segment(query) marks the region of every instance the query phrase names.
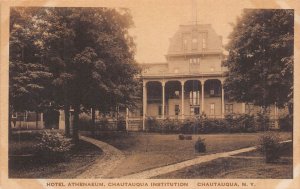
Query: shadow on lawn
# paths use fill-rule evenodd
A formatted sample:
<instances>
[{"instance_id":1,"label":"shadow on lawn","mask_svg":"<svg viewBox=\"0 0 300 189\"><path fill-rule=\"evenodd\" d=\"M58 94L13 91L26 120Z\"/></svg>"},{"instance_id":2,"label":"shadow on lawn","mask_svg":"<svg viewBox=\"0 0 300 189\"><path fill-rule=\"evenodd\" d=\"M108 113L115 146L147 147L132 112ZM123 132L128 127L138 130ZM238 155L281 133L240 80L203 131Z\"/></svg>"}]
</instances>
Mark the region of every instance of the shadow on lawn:
<instances>
[{"instance_id":1,"label":"shadow on lawn","mask_svg":"<svg viewBox=\"0 0 300 189\"><path fill-rule=\"evenodd\" d=\"M9 144L9 177L12 178L73 178L82 172L96 160L100 155L101 157L102 152L99 148L89 143L82 141L80 141L78 145L73 147L70 152L67 153L63 159L60 157L53 155L46 157L35 155L35 151L34 146L38 142L37 138L38 134L34 133L35 134L22 133L11 137Z\"/></svg>"},{"instance_id":2,"label":"shadow on lawn","mask_svg":"<svg viewBox=\"0 0 300 189\"><path fill-rule=\"evenodd\" d=\"M108 132L102 131L104 132L99 132L94 135L96 136L91 136L93 135L89 134L86 136L92 137L101 141L106 142L120 150L124 150L125 151L132 148L138 144L139 142L140 141L137 133L127 132L116 131L114 132L110 131ZM127 142L124 142L125 141Z\"/></svg>"}]
</instances>

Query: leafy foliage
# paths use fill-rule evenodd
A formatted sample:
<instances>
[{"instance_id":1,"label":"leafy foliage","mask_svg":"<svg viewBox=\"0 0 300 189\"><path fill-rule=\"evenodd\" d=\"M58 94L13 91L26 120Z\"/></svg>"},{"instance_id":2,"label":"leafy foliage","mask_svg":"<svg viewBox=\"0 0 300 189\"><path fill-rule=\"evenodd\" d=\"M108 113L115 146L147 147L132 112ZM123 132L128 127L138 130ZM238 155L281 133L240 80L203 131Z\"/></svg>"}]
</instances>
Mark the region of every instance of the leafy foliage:
<instances>
[{"instance_id":1,"label":"leafy foliage","mask_svg":"<svg viewBox=\"0 0 300 189\"><path fill-rule=\"evenodd\" d=\"M140 69L134 59L135 51L135 47L133 39L129 34L128 29L134 25L128 9L96 8L61 8L57 7L29 8L19 7L17 8L12 8L11 20L10 57L10 82L11 106L15 108L21 104L23 109L29 109L31 104L36 106L46 101L52 101L59 105L64 107L66 118L66 129L68 132L68 118L70 106L74 108L74 139L78 141L78 127L79 115L82 107L97 109L103 112L114 111L116 106L121 107L134 107L138 98L136 98L140 90L140 81L135 77L140 73ZM19 102L31 102L28 104L23 104ZM27 100L28 97L33 98L31 101Z\"/></svg>"},{"instance_id":2,"label":"leafy foliage","mask_svg":"<svg viewBox=\"0 0 300 189\"><path fill-rule=\"evenodd\" d=\"M39 140L40 142L35 146L37 155L40 155L45 157L49 157L49 159L54 159L50 156L56 156L58 161L59 160L65 157L66 153L70 151L73 145L71 141L72 140L65 137L61 134L57 132L53 132L45 131L40 135Z\"/></svg>"},{"instance_id":3,"label":"leafy foliage","mask_svg":"<svg viewBox=\"0 0 300 189\"><path fill-rule=\"evenodd\" d=\"M294 14L293 10L281 9L258 10L246 9L243 13L241 18L238 19L233 31L230 36L230 41L226 48L229 53L227 60L224 61L224 65L228 67L228 76L225 81L225 88L228 98L241 102L250 102L260 106L267 107L272 104L276 103L278 107L283 107L288 103L292 103L293 93L293 56L294 34Z\"/></svg>"},{"instance_id":4,"label":"leafy foliage","mask_svg":"<svg viewBox=\"0 0 300 189\"><path fill-rule=\"evenodd\" d=\"M265 156L267 164L268 163L273 162L279 159L280 157L280 147L281 149L280 139L278 135L273 133L265 133L260 137L259 142L260 144L259 149Z\"/></svg>"},{"instance_id":5,"label":"leafy foliage","mask_svg":"<svg viewBox=\"0 0 300 189\"><path fill-rule=\"evenodd\" d=\"M206 152L206 146L205 139L202 139L199 137L196 142L195 145L195 150L198 152Z\"/></svg>"}]
</instances>

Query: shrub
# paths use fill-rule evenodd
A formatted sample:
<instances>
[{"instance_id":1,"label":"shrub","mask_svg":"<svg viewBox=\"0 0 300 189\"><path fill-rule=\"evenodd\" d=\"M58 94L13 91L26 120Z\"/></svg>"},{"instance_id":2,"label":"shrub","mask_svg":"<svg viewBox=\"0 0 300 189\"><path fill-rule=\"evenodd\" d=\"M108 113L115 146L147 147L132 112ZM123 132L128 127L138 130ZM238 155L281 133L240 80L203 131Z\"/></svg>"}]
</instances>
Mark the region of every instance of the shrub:
<instances>
[{"instance_id":1,"label":"shrub","mask_svg":"<svg viewBox=\"0 0 300 189\"><path fill-rule=\"evenodd\" d=\"M184 140L185 138L183 134L179 134L178 136L179 140Z\"/></svg>"},{"instance_id":2,"label":"shrub","mask_svg":"<svg viewBox=\"0 0 300 189\"><path fill-rule=\"evenodd\" d=\"M65 160L67 152L69 152L73 146L71 139L69 139L65 137L61 134L57 132L53 132L45 131L41 133L41 134L38 138L39 142L36 146L35 144L36 155L37 155L41 156L49 161Z\"/></svg>"},{"instance_id":3,"label":"shrub","mask_svg":"<svg viewBox=\"0 0 300 189\"><path fill-rule=\"evenodd\" d=\"M159 131L159 124L157 119L153 117L149 117L146 119L145 128L146 126L146 131L155 132Z\"/></svg>"},{"instance_id":4,"label":"shrub","mask_svg":"<svg viewBox=\"0 0 300 189\"><path fill-rule=\"evenodd\" d=\"M280 130L285 131L292 131L293 129L293 116L287 115L285 117L279 118L279 126Z\"/></svg>"},{"instance_id":5,"label":"shrub","mask_svg":"<svg viewBox=\"0 0 300 189\"><path fill-rule=\"evenodd\" d=\"M108 130L109 126L109 122L107 118L106 117L102 117L98 122L97 125L97 129L102 130Z\"/></svg>"},{"instance_id":6,"label":"shrub","mask_svg":"<svg viewBox=\"0 0 300 189\"><path fill-rule=\"evenodd\" d=\"M125 131L126 129L126 122L124 117L119 117L118 121L117 122L117 130L121 131Z\"/></svg>"},{"instance_id":7,"label":"shrub","mask_svg":"<svg viewBox=\"0 0 300 189\"><path fill-rule=\"evenodd\" d=\"M186 119L182 124L182 126L180 128L180 132L186 134L191 133L195 133L194 124L195 121L190 119Z\"/></svg>"},{"instance_id":8,"label":"shrub","mask_svg":"<svg viewBox=\"0 0 300 189\"><path fill-rule=\"evenodd\" d=\"M200 121L200 125L199 123L200 128L199 129L200 133L213 133L226 132L228 131L227 127L227 122L225 120L221 119L209 119L205 118L201 120Z\"/></svg>"},{"instance_id":9,"label":"shrub","mask_svg":"<svg viewBox=\"0 0 300 189\"><path fill-rule=\"evenodd\" d=\"M202 139L199 137L195 144L195 150L198 152L206 152L206 148L205 139Z\"/></svg>"},{"instance_id":10,"label":"shrub","mask_svg":"<svg viewBox=\"0 0 300 189\"><path fill-rule=\"evenodd\" d=\"M230 115L226 115L225 118L229 132L233 133L242 132L254 132L256 131L255 126L255 120L253 115L245 114L228 114Z\"/></svg>"},{"instance_id":11,"label":"shrub","mask_svg":"<svg viewBox=\"0 0 300 189\"><path fill-rule=\"evenodd\" d=\"M264 113L258 113L257 115L256 124L257 130L261 131L265 131L269 130L270 122L269 116L266 112Z\"/></svg>"},{"instance_id":12,"label":"shrub","mask_svg":"<svg viewBox=\"0 0 300 189\"><path fill-rule=\"evenodd\" d=\"M79 129L82 130L90 130L92 127L92 121L91 116L86 113L81 113L79 116Z\"/></svg>"},{"instance_id":13,"label":"shrub","mask_svg":"<svg viewBox=\"0 0 300 189\"><path fill-rule=\"evenodd\" d=\"M270 133L265 133L260 137L259 142L260 146L259 147L260 152L265 155L265 159L267 163L274 162L274 161L279 159L280 157L280 149L281 145L279 141L280 141L278 134Z\"/></svg>"},{"instance_id":14,"label":"shrub","mask_svg":"<svg viewBox=\"0 0 300 189\"><path fill-rule=\"evenodd\" d=\"M179 133L180 131L180 127L181 129L182 123L179 121L181 120L173 119L166 119L159 122L160 131L164 133Z\"/></svg>"}]
</instances>

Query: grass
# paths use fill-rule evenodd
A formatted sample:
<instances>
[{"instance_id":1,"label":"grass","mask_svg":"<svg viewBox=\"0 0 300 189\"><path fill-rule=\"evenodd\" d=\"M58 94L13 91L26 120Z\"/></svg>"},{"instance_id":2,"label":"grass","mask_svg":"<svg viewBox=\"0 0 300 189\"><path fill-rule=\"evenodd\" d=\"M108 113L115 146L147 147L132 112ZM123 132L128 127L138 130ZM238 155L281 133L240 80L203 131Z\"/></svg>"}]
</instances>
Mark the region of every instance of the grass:
<instances>
[{"instance_id":1,"label":"grass","mask_svg":"<svg viewBox=\"0 0 300 189\"><path fill-rule=\"evenodd\" d=\"M250 152L238 154L236 157L232 157L220 158L213 161L192 166L176 171L166 174L154 177L160 179L166 179L170 178L175 179L186 179L184 178L193 179L228 179L226 178L236 179L290 179L293 177L292 172L293 174L292 147L292 143L287 143L282 146L281 154L283 158L273 163L265 163L265 160L261 154L256 150Z\"/></svg>"},{"instance_id":2,"label":"grass","mask_svg":"<svg viewBox=\"0 0 300 189\"><path fill-rule=\"evenodd\" d=\"M194 158L200 155L215 153L229 151L256 145L258 144L258 139L261 133L233 134L215 134L193 135L193 140L179 140L177 135L173 134L167 135L158 134L140 133L107 132L102 132L95 137L100 140L108 143L123 151L126 156L125 160L118 167L107 176L112 178L119 177L153 168L159 167L172 164ZM194 149L194 145L199 136L205 139L207 146L207 153L197 153ZM290 133L284 132L280 134L283 140L290 139L293 135Z\"/></svg>"},{"instance_id":3,"label":"grass","mask_svg":"<svg viewBox=\"0 0 300 189\"><path fill-rule=\"evenodd\" d=\"M93 163L97 158L101 157L102 152L99 148L89 143L82 141L77 145L68 153L68 157L65 161L53 162L46 161L42 157L38 157L33 155L34 149L34 145L38 142L36 138L36 132L28 134L29 133L16 134L11 137L9 144L9 177L12 178L61 178L59 179L68 178L73 178L80 174L93 164Z\"/></svg>"}]
</instances>

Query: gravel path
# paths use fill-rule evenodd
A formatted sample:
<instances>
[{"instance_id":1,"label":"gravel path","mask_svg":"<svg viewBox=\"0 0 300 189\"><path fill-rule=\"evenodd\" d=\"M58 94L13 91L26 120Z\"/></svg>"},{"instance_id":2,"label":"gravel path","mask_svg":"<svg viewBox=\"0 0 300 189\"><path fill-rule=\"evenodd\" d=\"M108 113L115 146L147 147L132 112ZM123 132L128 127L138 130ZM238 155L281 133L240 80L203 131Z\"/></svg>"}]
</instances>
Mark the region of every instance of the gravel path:
<instances>
[{"instance_id":1,"label":"gravel path","mask_svg":"<svg viewBox=\"0 0 300 189\"><path fill-rule=\"evenodd\" d=\"M97 159L92 166L91 166L85 171L76 177L81 179L88 178L88 179L103 178L111 171L117 167L117 166L125 157L121 151L114 147L108 144L98 140L91 138L83 136L80 136L80 139L87 142L94 144L102 150L104 154L101 158Z\"/></svg>"},{"instance_id":2,"label":"gravel path","mask_svg":"<svg viewBox=\"0 0 300 189\"><path fill-rule=\"evenodd\" d=\"M256 149L256 146L252 147L250 147L232 151L206 155L193 159L174 164L162 167L152 169L133 174L122 177L122 179L147 179L160 175L168 173L179 170L183 168L202 163L214 160L215 159L223 157L227 157L238 154L254 150ZM283 141L282 143L286 142L290 142L292 140L287 140L289 141Z\"/></svg>"},{"instance_id":3,"label":"gravel path","mask_svg":"<svg viewBox=\"0 0 300 189\"><path fill-rule=\"evenodd\" d=\"M117 168L118 164L122 162L125 158L125 155L121 151L114 147L104 142L84 136L80 136L80 139L93 144L97 146L103 150L104 156L96 160L94 164L81 174L76 177L79 178L87 178L91 179L100 178L105 178L112 170ZM214 160L215 159L223 157L227 157L242 153L251 151L256 149L256 145L252 147L250 147L232 151L212 154L200 156L196 158L178 163L170 165L152 169L128 175L120 178L125 179L148 179L160 175L168 173L182 169L186 167ZM288 140L281 143L289 142L292 140Z\"/></svg>"}]
</instances>

